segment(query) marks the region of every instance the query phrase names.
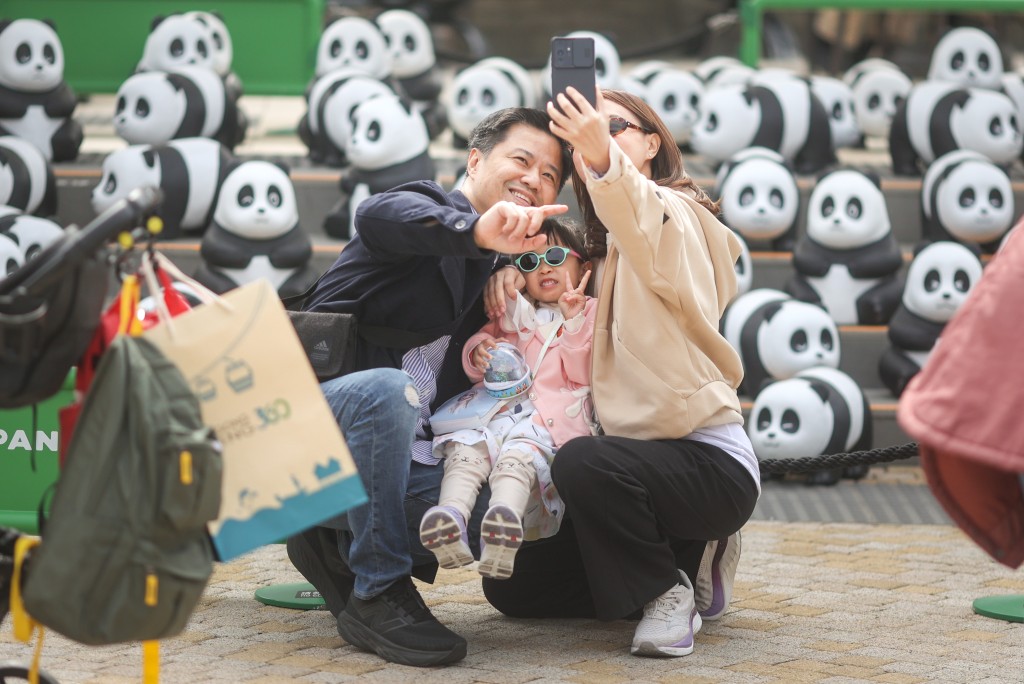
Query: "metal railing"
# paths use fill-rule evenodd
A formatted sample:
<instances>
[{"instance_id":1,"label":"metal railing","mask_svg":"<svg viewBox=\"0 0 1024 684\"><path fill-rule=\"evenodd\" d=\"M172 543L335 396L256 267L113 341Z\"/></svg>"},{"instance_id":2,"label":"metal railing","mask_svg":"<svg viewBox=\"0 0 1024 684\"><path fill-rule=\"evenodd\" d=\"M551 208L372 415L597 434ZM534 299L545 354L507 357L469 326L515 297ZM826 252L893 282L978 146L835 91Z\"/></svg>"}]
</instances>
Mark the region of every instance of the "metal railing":
<instances>
[{"instance_id":1,"label":"metal railing","mask_svg":"<svg viewBox=\"0 0 1024 684\"><path fill-rule=\"evenodd\" d=\"M740 59L749 66L756 67L761 57L762 43L763 13L766 9L793 10L841 9L862 10L914 10L934 12L941 11L999 12L1024 11L1024 0L740 0L739 5L741 28Z\"/></svg>"}]
</instances>

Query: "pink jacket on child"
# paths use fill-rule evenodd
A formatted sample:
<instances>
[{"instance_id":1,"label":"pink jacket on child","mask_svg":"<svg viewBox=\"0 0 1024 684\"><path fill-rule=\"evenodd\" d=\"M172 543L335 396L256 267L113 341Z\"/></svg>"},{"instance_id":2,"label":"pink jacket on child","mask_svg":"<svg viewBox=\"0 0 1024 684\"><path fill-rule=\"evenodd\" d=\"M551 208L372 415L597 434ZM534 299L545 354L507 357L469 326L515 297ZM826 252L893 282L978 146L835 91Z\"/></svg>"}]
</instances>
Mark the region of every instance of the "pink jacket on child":
<instances>
[{"instance_id":1,"label":"pink jacket on child","mask_svg":"<svg viewBox=\"0 0 1024 684\"><path fill-rule=\"evenodd\" d=\"M593 405L589 391L590 386L592 342L597 305L597 299L588 297L583 312L583 324L573 333L564 326L552 341L538 369L535 364L547 337L538 329L523 340L517 332L505 332L498 321L491 321L468 340L463 349L463 365L468 378L478 385L482 385L483 373L471 364L471 354L478 344L488 337L511 343L523 353L532 371L536 373L533 384L528 391L528 398L535 404L543 424L550 433L556 448L573 438L592 434L587 419L592 419Z\"/></svg>"}]
</instances>

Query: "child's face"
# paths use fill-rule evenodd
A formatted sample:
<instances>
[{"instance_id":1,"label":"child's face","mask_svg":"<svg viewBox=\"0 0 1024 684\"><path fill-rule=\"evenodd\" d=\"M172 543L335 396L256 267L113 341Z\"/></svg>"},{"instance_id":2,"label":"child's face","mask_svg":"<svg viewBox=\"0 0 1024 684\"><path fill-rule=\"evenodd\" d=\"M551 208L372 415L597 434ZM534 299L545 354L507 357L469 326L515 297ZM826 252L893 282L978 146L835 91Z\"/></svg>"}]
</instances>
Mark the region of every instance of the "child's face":
<instances>
[{"instance_id":1,"label":"child's face","mask_svg":"<svg viewBox=\"0 0 1024 684\"><path fill-rule=\"evenodd\" d=\"M584 265L579 257L575 256L571 253L567 254L562 262L556 266L551 265L542 257L553 248L566 247L556 242L549 242L547 247L534 253L540 258L533 259L534 263L539 261L539 266L534 270L523 273L526 283L527 293L538 302L547 303L557 303L559 297L569 289L577 287L584 271ZM562 254L553 252L547 255L549 260L557 262ZM518 267L523 271L522 265Z\"/></svg>"}]
</instances>

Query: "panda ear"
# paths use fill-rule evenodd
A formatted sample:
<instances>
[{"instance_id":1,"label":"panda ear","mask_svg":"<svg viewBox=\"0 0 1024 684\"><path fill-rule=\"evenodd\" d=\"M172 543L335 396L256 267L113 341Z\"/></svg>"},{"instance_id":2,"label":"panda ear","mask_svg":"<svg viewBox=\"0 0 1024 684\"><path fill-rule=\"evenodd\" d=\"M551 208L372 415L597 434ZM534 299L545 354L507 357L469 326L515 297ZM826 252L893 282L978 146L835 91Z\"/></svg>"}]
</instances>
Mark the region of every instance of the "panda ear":
<instances>
[{"instance_id":1,"label":"panda ear","mask_svg":"<svg viewBox=\"0 0 1024 684\"><path fill-rule=\"evenodd\" d=\"M0 20L0 34L14 21L10 19L5 18Z\"/></svg>"},{"instance_id":2,"label":"panda ear","mask_svg":"<svg viewBox=\"0 0 1024 684\"><path fill-rule=\"evenodd\" d=\"M157 15L152 20L150 28L150 32L157 28L163 21L166 17L163 15Z\"/></svg>"},{"instance_id":3,"label":"panda ear","mask_svg":"<svg viewBox=\"0 0 1024 684\"><path fill-rule=\"evenodd\" d=\"M815 379L809 379L809 387L820 397L823 403L827 403L828 400L829 390L828 386L824 383Z\"/></svg>"},{"instance_id":4,"label":"panda ear","mask_svg":"<svg viewBox=\"0 0 1024 684\"><path fill-rule=\"evenodd\" d=\"M156 153L152 149L148 149L142 152L142 157L148 167L155 168L156 162Z\"/></svg>"},{"instance_id":5,"label":"panda ear","mask_svg":"<svg viewBox=\"0 0 1024 684\"><path fill-rule=\"evenodd\" d=\"M743 91L742 95L748 106L752 106L755 100L754 95L751 89L747 89Z\"/></svg>"},{"instance_id":6,"label":"panda ear","mask_svg":"<svg viewBox=\"0 0 1024 684\"><path fill-rule=\"evenodd\" d=\"M966 89L961 89L949 95L949 101L953 106L963 107L967 104L970 98L970 92Z\"/></svg>"},{"instance_id":7,"label":"panda ear","mask_svg":"<svg viewBox=\"0 0 1024 684\"><path fill-rule=\"evenodd\" d=\"M413 106L411 101L405 97L400 96L398 99L399 103L401 104L407 115L411 116L413 113Z\"/></svg>"},{"instance_id":8,"label":"panda ear","mask_svg":"<svg viewBox=\"0 0 1024 684\"><path fill-rule=\"evenodd\" d=\"M822 182L824 179L836 171L838 169L828 169L820 173L815 179L815 185Z\"/></svg>"},{"instance_id":9,"label":"panda ear","mask_svg":"<svg viewBox=\"0 0 1024 684\"><path fill-rule=\"evenodd\" d=\"M921 241L914 246L912 250L912 258L916 258L924 249L934 243L931 241Z\"/></svg>"},{"instance_id":10,"label":"panda ear","mask_svg":"<svg viewBox=\"0 0 1024 684\"><path fill-rule=\"evenodd\" d=\"M55 31L56 31L56 26L55 22L51 19L50 18L46 18L41 20L41 21Z\"/></svg>"},{"instance_id":11,"label":"panda ear","mask_svg":"<svg viewBox=\"0 0 1024 684\"><path fill-rule=\"evenodd\" d=\"M879 176L876 172L869 170L863 170L861 173L867 178L881 191L881 181Z\"/></svg>"},{"instance_id":12,"label":"panda ear","mask_svg":"<svg viewBox=\"0 0 1024 684\"><path fill-rule=\"evenodd\" d=\"M765 305L763 310L765 313L764 319L770 322L771 320L778 312L782 307L786 300L778 300Z\"/></svg>"},{"instance_id":13,"label":"panda ear","mask_svg":"<svg viewBox=\"0 0 1024 684\"><path fill-rule=\"evenodd\" d=\"M976 243L972 243L965 242L963 243L959 243L977 257L980 262L982 257L982 252L979 245Z\"/></svg>"},{"instance_id":14,"label":"panda ear","mask_svg":"<svg viewBox=\"0 0 1024 684\"><path fill-rule=\"evenodd\" d=\"M286 175L290 175L290 168L287 163L280 159L275 159L270 162L281 169Z\"/></svg>"},{"instance_id":15,"label":"panda ear","mask_svg":"<svg viewBox=\"0 0 1024 684\"><path fill-rule=\"evenodd\" d=\"M184 91L188 82L186 77L176 73L166 73L166 79L176 91Z\"/></svg>"}]
</instances>

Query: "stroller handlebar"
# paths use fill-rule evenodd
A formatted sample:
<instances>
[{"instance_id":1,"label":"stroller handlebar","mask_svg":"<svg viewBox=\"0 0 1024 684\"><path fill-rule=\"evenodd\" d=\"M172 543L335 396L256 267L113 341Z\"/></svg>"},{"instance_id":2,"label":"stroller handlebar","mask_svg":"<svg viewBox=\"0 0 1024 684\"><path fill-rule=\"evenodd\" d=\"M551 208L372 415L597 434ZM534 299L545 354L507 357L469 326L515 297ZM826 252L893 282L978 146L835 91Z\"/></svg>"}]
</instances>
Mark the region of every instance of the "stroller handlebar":
<instances>
[{"instance_id":1,"label":"stroller handlebar","mask_svg":"<svg viewBox=\"0 0 1024 684\"><path fill-rule=\"evenodd\" d=\"M143 186L133 190L124 198L107 209L81 229L69 226L65 235L42 252L31 262L0 281L0 296L13 294L18 291L31 297L38 296L66 274L66 269L75 267L78 263L94 254L118 234L141 225L146 216L151 215L163 199L163 194L159 188L152 186Z\"/></svg>"}]
</instances>

